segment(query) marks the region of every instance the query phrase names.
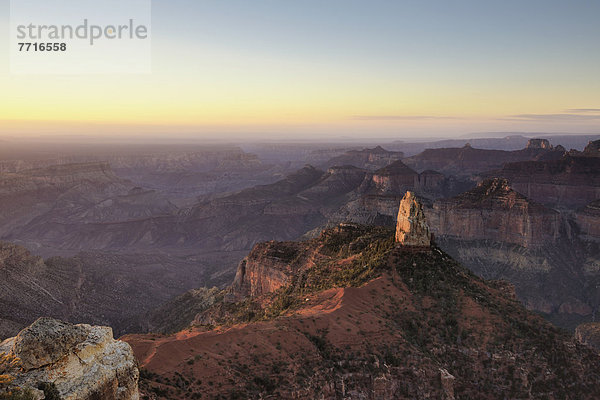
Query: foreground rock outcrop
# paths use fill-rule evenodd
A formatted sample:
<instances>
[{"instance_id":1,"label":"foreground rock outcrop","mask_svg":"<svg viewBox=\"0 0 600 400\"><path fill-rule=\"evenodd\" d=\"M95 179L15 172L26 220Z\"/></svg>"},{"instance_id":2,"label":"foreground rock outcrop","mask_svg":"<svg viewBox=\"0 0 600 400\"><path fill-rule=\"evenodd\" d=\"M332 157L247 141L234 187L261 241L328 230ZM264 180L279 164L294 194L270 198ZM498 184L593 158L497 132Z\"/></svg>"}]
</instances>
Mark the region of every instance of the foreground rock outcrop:
<instances>
[{"instance_id":1,"label":"foreground rock outcrop","mask_svg":"<svg viewBox=\"0 0 600 400\"><path fill-rule=\"evenodd\" d=\"M41 318L23 330L15 337L6 340L0 344L0 354L4 353L19 360L18 369L9 372L14 378L13 384L19 387L37 389L41 383L55 384L63 400L139 400L138 385L139 371L130 346L123 341L113 340L112 328L86 325L73 325L49 318Z\"/></svg>"},{"instance_id":2,"label":"foreground rock outcrop","mask_svg":"<svg viewBox=\"0 0 600 400\"><path fill-rule=\"evenodd\" d=\"M413 193L409 191L405 195L400 204L397 221L396 232L396 242L403 246L422 247L430 247L432 237L425 219L425 216L421 202L416 197Z\"/></svg>"}]
</instances>

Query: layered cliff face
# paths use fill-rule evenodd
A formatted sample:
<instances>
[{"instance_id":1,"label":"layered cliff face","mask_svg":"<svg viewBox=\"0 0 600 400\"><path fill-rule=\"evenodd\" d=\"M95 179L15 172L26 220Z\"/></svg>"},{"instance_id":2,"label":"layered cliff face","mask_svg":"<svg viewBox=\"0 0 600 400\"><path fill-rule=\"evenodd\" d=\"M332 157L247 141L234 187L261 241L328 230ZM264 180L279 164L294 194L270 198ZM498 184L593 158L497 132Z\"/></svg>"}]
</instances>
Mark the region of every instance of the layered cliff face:
<instances>
[{"instance_id":1,"label":"layered cliff face","mask_svg":"<svg viewBox=\"0 0 600 400\"><path fill-rule=\"evenodd\" d=\"M68 164L52 166L40 169L0 174L0 237L6 240L18 240L36 247L46 247L52 249L83 249L126 246L132 242L110 232L111 224L118 224L122 230L136 230L141 222L176 214L177 208L159 193L137 187L132 183L116 176L106 163L89 163L87 164Z\"/></svg>"},{"instance_id":2,"label":"layered cliff face","mask_svg":"<svg viewBox=\"0 0 600 400\"><path fill-rule=\"evenodd\" d=\"M518 298L528 309L537 311L554 324L572 331L578 325L587 321L592 321L600 306L600 248L598 243L581 241L575 238L562 237L558 240L545 246L527 248L509 243L486 240L465 240L454 238L436 238L436 242L446 251L478 275L487 279L504 279L515 285Z\"/></svg>"},{"instance_id":3,"label":"layered cliff face","mask_svg":"<svg viewBox=\"0 0 600 400\"><path fill-rule=\"evenodd\" d=\"M576 214L576 219L577 223L581 230L581 233L589 240L593 240L597 241L600 240L600 199L589 204L582 209L579 210Z\"/></svg>"},{"instance_id":4,"label":"layered cliff face","mask_svg":"<svg viewBox=\"0 0 600 400\"><path fill-rule=\"evenodd\" d=\"M365 227L347 223L322 232L318 237L306 242L269 242L257 244L246 258L239 265L231 290L236 299L241 299L249 297L257 297L274 292L287 285L303 270L310 266L319 264L322 260L331 258L330 253L339 250L339 246L345 243L349 243L348 254L359 255L363 249L368 238L376 239L390 230L386 228L373 229L370 233Z\"/></svg>"},{"instance_id":5,"label":"layered cliff face","mask_svg":"<svg viewBox=\"0 0 600 400\"><path fill-rule=\"evenodd\" d=\"M172 198L183 200L210 193L218 193L239 190L252 185L270 183L277 180L277 175L285 171L284 166L264 165L256 155L244 152L239 147L223 145L171 145L167 144L155 145L130 145L124 144L117 146L96 144L93 149L64 146L57 150L55 155L48 147L41 150L17 149L13 152L7 151L0 155L0 172L20 173L32 169L43 169L50 166L96 162L109 163L118 176L131 180L142 186L160 191Z\"/></svg>"},{"instance_id":6,"label":"layered cliff face","mask_svg":"<svg viewBox=\"0 0 600 400\"><path fill-rule=\"evenodd\" d=\"M321 180L317 182L309 188L299 194L304 198L320 203L324 206L334 203L358 188L364 181L367 171L353 166L345 165L347 166L338 166L329 168Z\"/></svg>"},{"instance_id":7,"label":"layered cliff face","mask_svg":"<svg viewBox=\"0 0 600 400\"><path fill-rule=\"evenodd\" d=\"M361 195L394 196L398 196L402 197L406 191L410 190L430 198L437 198L447 196L462 191L463 188L469 188L469 183L448 177L436 171L430 170L425 171L419 174L410 168L401 161L397 161L366 176L364 181L358 191Z\"/></svg>"},{"instance_id":8,"label":"layered cliff face","mask_svg":"<svg viewBox=\"0 0 600 400\"><path fill-rule=\"evenodd\" d=\"M547 139L530 139L527 144L526 148L529 149L552 149L553 147Z\"/></svg>"},{"instance_id":9,"label":"layered cliff face","mask_svg":"<svg viewBox=\"0 0 600 400\"><path fill-rule=\"evenodd\" d=\"M407 191L411 191L426 199L435 199L455 195L471 188L474 184L470 181L460 180L452 177L448 177L438 172L429 170L419 174L407 166L400 160L386 167L366 175L363 182L354 192L347 202L334 213L328 216L329 221L335 223L347 221L363 224L388 225L393 226L396 220L399 203Z\"/></svg>"},{"instance_id":10,"label":"layered cliff face","mask_svg":"<svg viewBox=\"0 0 600 400\"><path fill-rule=\"evenodd\" d=\"M138 382L139 374L136 361L130 346L124 342L114 340L111 328L86 325L73 325L47 318L41 318L14 337L6 340L0 344L0 353L19 360L14 369L7 371L14 379L12 384L23 389L30 388L35 390L40 387L40 383L55 385L61 398L65 400L139 400Z\"/></svg>"},{"instance_id":11,"label":"layered cliff face","mask_svg":"<svg viewBox=\"0 0 600 400\"><path fill-rule=\"evenodd\" d=\"M449 196L453 194L459 193L471 187L469 182L458 180L452 177L448 177L436 171L429 170L421 172L420 174L416 172L401 161L396 162L376 171L372 174L367 176L359 189L359 193L368 196L399 196L399 200L409 190L432 199ZM394 209L394 218L396 213Z\"/></svg>"},{"instance_id":12,"label":"layered cliff face","mask_svg":"<svg viewBox=\"0 0 600 400\"><path fill-rule=\"evenodd\" d=\"M380 145L372 149L352 150L347 152L339 156L334 157L327 161L326 167L349 165L369 170L377 170L402 159L405 155L401 152L391 151L384 150Z\"/></svg>"},{"instance_id":13,"label":"layered cliff face","mask_svg":"<svg viewBox=\"0 0 600 400\"><path fill-rule=\"evenodd\" d=\"M274 247L274 242L269 242L256 245L247 257L243 259L238 267L232 287L234 293L238 298L242 298L250 296L258 296L275 291L288 283L294 271L294 267L292 263L299 254L303 246L297 242L281 243Z\"/></svg>"},{"instance_id":14,"label":"layered cliff face","mask_svg":"<svg viewBox=\"0 0 600 400\"><path fill-rule=\"evenodd\" d=\"M374 172L366 181L361 189L364 192L375 193L381 195L396 194L405 192L410 189L414 189L415 181L418 181L418 173L407 166L401 161L397 161L389 165Z\"/></svg>"},{"instance_id":15,"label":"layered cliff face","mask_svg":"<svg viewBox=\"0 0 600 400\"><path fill-rule=\"evenodd\" d=\"M437 248L423 248L419 251L394 245L393 232L358 226L346 226L324 232L319 238L295 245L273 242L258 246L266 262L276 254L278 270L291 271L285 284L272 292L258 291L238 302L217 303L202 314L211 315L210 326L196 326L171 336L135 335L126 337L140 361L145 379L141 382L142 393L153 393L159 398L178 399L199 397L276 398L284 399L301 398L375 398L384 400L418 398L446 399L461 398L563 398L594 399L600 396L599 377L600 358L597 353L581 345L534 314L527 312L515 299L513 289L506 283L482 281ZM196 318L201 324L207 318Z\"/></svg>"},{"instance_id":16,"label":"layered cliff face","mask_svg":"<svg viewBox=\"0 0 600 400\"><path fill-rule=\"evenodd\" d=\"M577 214L578 230L568 214L562 214L530 200L514 190L505 179L495 178L483 182L476 188L453 198L438 200L425 211L438 245L477 274L487 279L506 279L515 285L518 298L530 309L544 314L550 321L572 331L577 324L591 320L600 305L600 293L596 286L600 279L600 252L597 244L589 240L594 238L586 230L594 233L596 217L592 207Z\"/></svg>"},{"instance_id":17,"label":"layered cliff face","mask_svg":"<svg viewBox=\"0 0 600 400\"><path fill-rule=\"evenodd\" d=\"M147 254L138 254L127 256L88 253L72 258L57 257L45 260L35 256L21 246L0 242L0 340L14 335L41 316L49 316L69 321L113 326L118 334L126 330L139 331L138 323L132 323L140 316L186 290L205 285L212 271L203 269L196 260L175 261L166 256ZM221 258L221 263L228 260Z\"/></svg>"},{"instance_id":18,"label":"layered cliff face","mask_svg":"<svg viewBox=\"0 0 600 400\"><path fill-rule=\"evenodd\" d=\"M460 176L469 176L491 170L500 168L506 163L531 160L546 159L557 159L563 156L565 149L560 146L554 147L550 146L548 142L542 139L529 141L527 148L515 151L477 149L468 144L461 148L450 148L428 149L417 155L403 160L406 164L418 171L435 170L445 174Z\"/></svg>"},{"instance_id":19,"label":"layered cliff face","mask_svg":"<svg viewBox=\"0 0 600 400\"><path fill-rule=\"evenodd\" d=\"M507 164L500 170L492 172L485 175L499 176L508 179L512 187L532 200L555 207L573 209L581 207L600 198L600 157L583 156L581 153L574 155L568 155L558 160L521 162Z\"/></svg>"},{"instance_id":20,"label":"layered cliff face","mask_svg":"<svg viewBox=\"0 0 600 400\"><path fill-rule=\"evenodd\" d=\"M515 244L525 247L531 247L542 246L552 242L559 238L562 220L559 213L529 200L511 188L507 180L496 178L481 183L474 189L451 199L438 200L434 204L432 210L428 211L428 218L436 237L446 237L459 238L463 240L489 240Z\"/></svg>"}]
</instances>

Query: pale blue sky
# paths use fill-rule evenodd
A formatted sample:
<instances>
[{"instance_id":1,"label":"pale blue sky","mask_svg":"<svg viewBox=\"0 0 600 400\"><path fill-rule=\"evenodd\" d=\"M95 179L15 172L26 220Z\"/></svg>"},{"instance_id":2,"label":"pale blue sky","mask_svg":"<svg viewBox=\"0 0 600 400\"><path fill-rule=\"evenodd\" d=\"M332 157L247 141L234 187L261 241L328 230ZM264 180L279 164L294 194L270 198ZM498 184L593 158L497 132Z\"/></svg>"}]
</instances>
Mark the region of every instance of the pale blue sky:
<instances>
[{"instance_id":1,"label":"pale blue sky","mask_svg":"<svg viewBox=\"0 0 600 400\"><path fill-rule=\"evenodd\" d=\"M98 120L117 126L149 125L185 127L185 131L278 132L319 134L323 132L391 135L404 132L460 133L475 130L544 130L592 132L599 129L600 113L575 111L571 109L600 109L600 1L400 1L226 0L218 1L167 0L153 2L153 74L149 77L62 77L68 84L82 87L80 97L76 91L61 100L64 108L76 104L76 118L60 112L55 122ZM0 105L12 103L21 91L32 90L33 83L9 77L5 62L0 68L0 86L5 82L8 89L0 98ZM107 98L122 89L121 103L97 113L99 99ZM47 99L56 87L39 81L36 89L39 99ZM1 115L0 119L23 120L18 105ZM37 109L43 106L42 100L32 103L32 119L43 120L49 117ZM1 25L7 26L9 0L0 0ZM7 54L5 39L0 44L0 54ZM127 118L119 113L124 109L135 117Z\"/></svg>"}]
</instances>

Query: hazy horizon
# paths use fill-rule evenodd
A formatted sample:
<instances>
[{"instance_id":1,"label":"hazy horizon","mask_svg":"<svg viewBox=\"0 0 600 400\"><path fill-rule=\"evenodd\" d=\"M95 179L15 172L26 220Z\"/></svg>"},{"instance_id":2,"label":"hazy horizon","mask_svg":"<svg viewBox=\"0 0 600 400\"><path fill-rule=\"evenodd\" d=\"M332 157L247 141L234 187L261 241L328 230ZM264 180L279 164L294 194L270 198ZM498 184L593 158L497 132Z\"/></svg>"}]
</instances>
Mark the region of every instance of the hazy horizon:
<instances>
[{"instance_id":1,"label":"hazy horizon","mask_svg":"<svg viewBox=\"0 0 600 400\"><path fill-rule=\"evenodd\" d=\"M331 140L338 138L454 137L475 132L574 132L585 134L600 132L600 53L598 49L600 3L543 1L485 3L474 1L444 2L346 1L287 3L264 1L199 2L180 0L152 3L152 74L38 75L10 75L6 56L0 64L0 137L72 135L183 136L207 140L257 139L284 140ZM0 28L9 30L9 0L0 0ZM0 37L0 51L8 55L9 42L5 36Z\"/></svg>"}]
</instances>

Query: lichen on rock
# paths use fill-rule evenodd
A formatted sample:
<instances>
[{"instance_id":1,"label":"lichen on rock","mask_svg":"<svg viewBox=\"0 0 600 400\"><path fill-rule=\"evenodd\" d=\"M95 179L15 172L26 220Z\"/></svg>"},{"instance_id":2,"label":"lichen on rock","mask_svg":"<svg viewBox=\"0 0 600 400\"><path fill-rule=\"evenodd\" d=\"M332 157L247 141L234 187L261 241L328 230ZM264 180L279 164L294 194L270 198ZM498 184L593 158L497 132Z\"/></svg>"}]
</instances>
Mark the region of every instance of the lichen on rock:
<instances>
[{"instance_id":1,"label":"lichen on rock","mask_svg":"<svg viewBox=\"0 0 600 400\"><path fill-rule=\"evenodd\" d=\"M108 327L91 326L83 324L74 325L49 318L40 318L30 326L22 330L17 336L0 343L0 352L20 359L18 370L13 371L14 384L22 388L36 389L41 382L53 383L64 400L89 400L94 399L117 400L139 400L138 383L139 373L136 360L128 343L114 339L112 329Z\"/></svg>"}]
</instances>

